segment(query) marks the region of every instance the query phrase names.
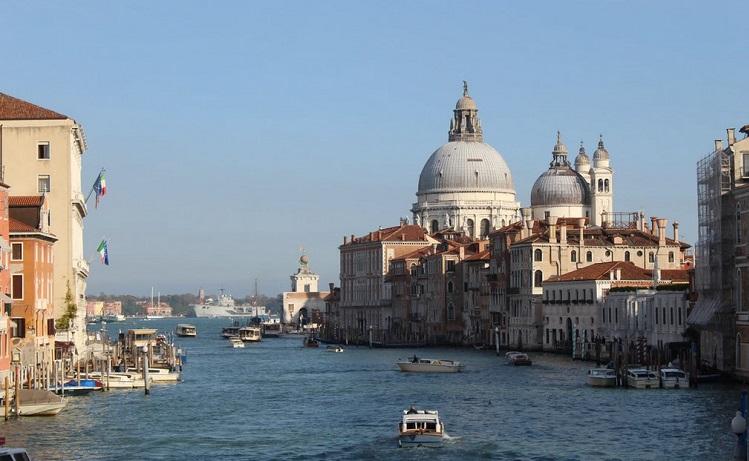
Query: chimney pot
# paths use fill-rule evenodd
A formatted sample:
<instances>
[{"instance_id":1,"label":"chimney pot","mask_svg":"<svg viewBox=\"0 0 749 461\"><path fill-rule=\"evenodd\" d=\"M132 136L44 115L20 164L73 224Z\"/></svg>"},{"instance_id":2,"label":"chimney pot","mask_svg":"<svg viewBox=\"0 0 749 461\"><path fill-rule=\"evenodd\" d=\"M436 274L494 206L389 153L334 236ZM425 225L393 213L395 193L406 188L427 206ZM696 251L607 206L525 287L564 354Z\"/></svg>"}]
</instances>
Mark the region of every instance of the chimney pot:
<instances>
[{"instance_id":1,"label":"chimney pot","mask_svg":"<svg viewBox=\"0 0 749 461\"><path fill-rule=\"evenodd\" d=\"M558 218L555 216L550 216L547 220L549 227L549 243L557 243L557 237L556 232L557 222Z\"/></svg>"},{"instance_id":2,"label":"chimney pot","mask_svg":"<svg viewBox=\"0 0 749 461\"><path fill-rule=\"evenodd\" d=\"M676 220L673 224L673 240L677 243L679 243L679 222L677 221Z\"/></svg>"},{"instance_id":3,"label":"chimney pot","mask_svg":"<svg viewBox=\"0 0 749 461\"><path fill-rule=\"evenodd\" d=\"M653 216L649 219L651 219L651 231L652 235L656 235L657 237L657 217Z\"/></svg>"},{"instance_id":4,"label":"chimney pot","mask_svg":"<svg viewBox=\"0 0 749 461\"><path fill-rule=\"evenodd\" d=\"M334 283L330 282L329 284L329 288L330 292L333 292L334 290Z\"/></svg>"},{"instance_id":5,"label":"chimney pot","mask_svg":"<svg viewBox=\"0 0 749 461\"><path fill-rule=\"evenodd\" d=\"M721 139L718 139L714 140L714 150L717 151L722 151L723 149L723 142Z\"/></svg>"},{"instance_id":6,"label":"chimney pot","mask_svg":"<svg viewBox=\"0 0 749 461\"><path fill-rule=\"evenodd\" d=\"M657 220L658 232L659 242L659 246L661 246L665 245L666 241L666 231L665 229L667 224L667 220L662 218Z\"/></svg>"},{"instance_id":7,"label":"chimney pot","mask_svg":"<svg viewBox=\"0 0 749 461\"><path fill-rule=\"evenodd\" d=\"M560 225L560 244L565 245L567 244L567 227L566 222L562 222Z\"/></svg>"},{"instance_id":8,"label":"chimney pot","mask_svg":"<svg viewBox=\"0 0 749 461\"><path fill-rule=\"evenodd\" d=\"M725 131L727 131L727 137L728 145L729 147L734 144L736 140L735 137L735 128L729 128Z\"/></svg>"}]
</instances>

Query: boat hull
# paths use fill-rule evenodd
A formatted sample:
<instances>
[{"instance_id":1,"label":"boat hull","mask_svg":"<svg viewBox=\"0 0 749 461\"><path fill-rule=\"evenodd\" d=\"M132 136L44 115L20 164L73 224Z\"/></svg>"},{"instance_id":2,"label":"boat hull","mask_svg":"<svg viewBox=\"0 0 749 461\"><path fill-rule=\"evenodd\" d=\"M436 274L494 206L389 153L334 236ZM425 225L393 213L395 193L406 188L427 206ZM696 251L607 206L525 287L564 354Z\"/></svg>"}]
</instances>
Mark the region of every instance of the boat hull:
<instances>
[{"instance_id":1,"label":"boat hull","mask_svg":"<svg viewBox=\"0 0 749 461\"><path fill-rule=\"evenodd\" d=\"M462 371L464 365L455 365L433 364L402 362L398 362L397 364L402 372L431 373L454 373Z\"/></svg>"},{"instance_id":2,"label":"boat hull","mask_svg":"<svg viewBox=\"0 0 749 461\"><path fill-rule=\"evenodd\" d=\"M669 379L663 379L661 382L661 387L665 389L686 389L690 388L688 379L671 378Z\"/></svg>"},{"instance_id":3,"label":"boat hull","mask_svg":"<svg viewBox=\"0 0 749 461\"><path fill-rule=\"evenodd\" d=\"M399 447L438 447L442 445L443 439L441 434L401 434L399 437Z\"/></svg>"},{"instance_id":4,"label":"boat hull","mask_svg":"<svg viewBox=\"0 0 749 461\"><path fill-rule=\"evenodd\" d=\"M53 416L59 414L66 405L65 400L58 403L45 403L25 405L23 404L19 405L18 412L19 416Z\"/></svg>"},{"instance_id":5,"label":"boat hull","mask_svg":"<svg viewBox=\"0 0 749 461\"><path fill-rule=\"evenodd\" d=\"M588 384L593 387L616 387L616 377L594 377L588 376Z\"/></svg>"},{"instance_id":6,"label":"boat hull","mask_svg":"<svg viewBox=\"0 0 749 461\"><path fill-rule=\"evenodd\" d=\"M645 379L635 380L628 378L627 381L627 387L635 389L655 389L659 387L658 379Z\"/></svg>"}]
</instances>

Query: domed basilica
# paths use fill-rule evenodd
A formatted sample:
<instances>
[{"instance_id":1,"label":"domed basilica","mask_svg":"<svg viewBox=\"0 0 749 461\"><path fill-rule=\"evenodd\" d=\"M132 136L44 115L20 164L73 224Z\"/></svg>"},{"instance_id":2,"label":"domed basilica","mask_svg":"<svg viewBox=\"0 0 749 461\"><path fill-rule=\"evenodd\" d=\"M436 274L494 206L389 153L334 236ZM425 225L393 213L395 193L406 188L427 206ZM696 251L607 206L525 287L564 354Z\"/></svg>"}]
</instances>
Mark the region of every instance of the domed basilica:
<instances>
[{"instance_id":1,"label":"domed basilica","mask_svg":"<svg viewBox=\"0 0 749 461\"><path fill-rule=\"evenodd\" d=\"M412 206L413 222L431 233L449 229L462 232L473 238L484 238L494 229L520 221L521 213L510 169L500 153L484 141L476 103L468 93L468 87L464 81L463 95L457 102L450 125L448 142L440 147L430 156L422 170L418 183L417 200ZM531 200L532 218L545 219L552 217L586 217L591 225L601 226L608 212L613 212L613 171L609 163L609 155L601 138L591 163L582 144L573 167L568 160L568 152L558 133L548 170L541 174L532 187Z\"/></svg>"},{"instance_id":2,"label":"domed basilica","mask_svg":"<svg viewBox=\"0 0 749 461\"><path fill-rule=\"evenodd\" d=\"M412 208L414 223L433 233L447 229L459 230L472 237L485 237L492 229L517 221L519 217L519 207L510 169L498 151L484 141L476 103L469 95L467 85L464 81L463 96L458 100L450 126L448 142L437 149L430 157L423 168L418 182L417 201Z\"/></svg>"}]
</instances>

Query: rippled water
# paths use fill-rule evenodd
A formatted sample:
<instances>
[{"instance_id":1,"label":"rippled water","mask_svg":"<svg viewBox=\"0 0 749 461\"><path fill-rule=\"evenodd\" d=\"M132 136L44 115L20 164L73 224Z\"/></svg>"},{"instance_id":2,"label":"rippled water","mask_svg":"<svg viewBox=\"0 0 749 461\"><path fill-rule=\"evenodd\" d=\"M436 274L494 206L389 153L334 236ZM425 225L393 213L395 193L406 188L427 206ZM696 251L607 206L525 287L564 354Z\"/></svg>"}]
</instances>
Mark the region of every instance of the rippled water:
<instances>
[{"instance_id":1,"label":"rippled water","mask_svg":"<svg viewBox=\"0 0 749 461\"><path fill-rule=\"evenodd\" d=\"M0 423L9 446L26 446L38 460L111 460L286 459L290 460L339 459L403 459L596 460L731 459L735 438L729 431L730 420L738 404L739 386L703 385L699 389L675 391L657 390L591 389L584 384L587 364L552 355L532 354L533 367L510 367L492 353L471 350L431 349L418 351L427 356L460 360L467 365L464 374L407 374L398 372L393 361L414 351L348 347L343 354L301 348L301 338L268 339L241 349L231 349L219 333L226 320L191 319L198 326L199 338L179 340L189 353L182 384L155 386L147 398L141 390L119 390L71 399L67 408L56 417L23 419ZM412 404L439 410L451 438L443 448L397 448L397 426L401 410ZM178 323L174 319L136 323L169 331ZM136 322L109 325L112 329L132 327Z\"/></svg>"}]
</instances>

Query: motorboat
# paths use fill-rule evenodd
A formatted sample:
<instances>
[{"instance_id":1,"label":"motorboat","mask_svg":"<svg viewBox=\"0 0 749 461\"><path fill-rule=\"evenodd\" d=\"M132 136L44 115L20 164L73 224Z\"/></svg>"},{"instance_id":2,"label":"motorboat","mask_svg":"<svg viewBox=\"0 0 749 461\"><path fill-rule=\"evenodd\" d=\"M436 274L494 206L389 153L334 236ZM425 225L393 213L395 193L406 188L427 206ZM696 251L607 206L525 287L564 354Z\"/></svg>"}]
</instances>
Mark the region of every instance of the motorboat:
<instances>
[{"instance_id":1,"label":"motorboat","mask_svg":"<svg viewBox=\"0 0 749 461\"><path fill-rule=\"evenodd\" d=\"M615 370L608 368L594 368L588 370L587 381L590 386L595 387L615 387L617 383L617 378Z\"/></svg>"},{"instance_id":2,"label":"motorboat","mask_svg":"<svg viewBox=\"0 0 749 461\"><path fill-rule=\"evenodd\" d=\"M238 337L239 335L240 326L237 324L234 325L229 327L223 327L221 335L225 338Z\"/></svg>"},{"instance_id":3,"label":"motorboat","mask_svg":"<svg viewBox=\"0 0 749 461\"><path fill-rule=\"evenodd\" d=\"M72 379L64 383L61 388L52 389L57 393L72 396L79 396L86 395L92 392L104 390L104 384L100 381L96 379L87 379Z\"/></svg>"},{"instance_id":4,"label":"motorboat","mask_svg":"<svg viewBox=\"0 0 749 461\"><path fill-rule=\"evenodd\" d=\"M186 324L177 324L175 332L177 336L184 337L197 337L197 330L194 325Z\"/></svg>"},{"instance_id":5,"label":"motorboat","mask_svg":"<svg viewBox=\"0 0 749 461\"><path fill-rule=\"evenodd\" d=\"M319 347L319 341L313 336L310 335L305 337L303 341L303 345L304 347L315 348Z\"/></svg>"},{"instance_id":6,"label":"motorboat","mask_svg":"<svg viewBox=\"0 0 749 461\"><path fill-rule=\"evenodd\" d=\"M111 372L107 375L107 373L96 372L92 372L85 375L88 378L97 379L110 389L126 389L141 388L145 387L145 382L141 373L133 373ZM151 383L154 380L150 379Z\"/></svg>"},{"instance_id":7,"label":"motorboat","mask_svg":"<svg viewBox=\"0 0 749 461\"><path fill-rule=\"evenodd\" d=\"M31 458L27 450L23 448L0 447L0 461L30 461Z\"/></svg>"},{"instance_id":8,"label":"motorboat","mask_svg":"<svg viewBox=\"0 0 749 461\"><path fill-rule=\"evenodd\" d=\"M275 316L271 316L266 320L261 323L262 331L262 336L265 338L276 338L282 336L282 326L279 319Z\"/></svg>"},{"instance_id":9,"label":"motorboat","mask_svg":"<svg viewBox=\"0 0 749 461\"><path fill-rule=\"evenodd\" d=\"M181 374L176 371L171 371L165 368L148 368L148 375L153 383L178 382L181 378Z\"/></svg>"},{"instance_id":10,"label":"motorboat","mask_svg":"<svg viewBox=\"0 0 749 461\"><path fill-rule=\"evenodd\" d=\"M442 373L453 373L463 371L464 365L457 361L441 359L421 358L414 355L412 358L405 360L400 360L396 363L402 372Z\"/></svg>"},{"instance_id":11,"label":"motorboat","mask_svg":"<svg viewBox=\"0 0 749 461\"><path fill-rule=\"evenodd\" d=\"M438 411L434 410L419 410L413 407L403 411L402 420L399 425L399 447L410 446L438 446L442 444L444 432L444 425L439 418Z\"/></svg>"},{"instance_id":12,"label":"motorboat","mask_svg":"<svg viewBox=\"0 0 749 461\"><path fill-rule=\"evenodd\" d=\"M339 353L344 352L344 349L339 345L330 345L326 347L326 352L332 352Z\"/></svg>"},{"instance_id":13,"label":"motorboat","mask_svg":"<svg viewBox=\"0 0 749 461\"><path fill-rule=\"evenodd\" d=\"M627 370L626 377L626 383L627 387L639 389L656 389L659 385L659 379L655 372L642 368L631 368Z\"/></svg>"},{"instance_id":14,"label":"motorboat","mask_svg":"<svg viewBox=\"0 0 749 461\"><path fill-rule=\"evenodd\" d=\"M244 342L237 336L235 336L229 338L230 347L235 348L244 348L245 346Z\"/></svg>"},{"instance_id":15,"label":"motorboat","mask_svg":"<svg viewBox=\"0 0 749 461\"><path fill-rule=\"evenodd\" d=\"M121 322L126 320L126 316L122 314L107 314L102 317L102 320L107 322L108 323L117 322Z\"/></svg>"},{"instance_id":16,"label":"motorboat","mask_svg":"<svg viewBox=\"0 0 749 461\"><path fill-rule=\"evenodd\" d=\"M58 414L67 404L67 400L63 397L56 395L52 392L41 389L19 389L16 397L18 400L18 416L52 416Z\"/></svg>"},{"instance_id":17,"label":"motorboat","mask_svg":"<svg viewBox=\"0 0 749 461\"><path fill-rule=\"evenodd\" d=\"M660 386L665 389L672 388L689 388L689 375L681 369L673 367L660 369Z\"/></svg>"},{"instance_id":18,"label":"motorboat","mask_svg":"<svg viewBox=\"0 0 749 461\"><path fill-rule=\"evenodd\" d=\"M509 364L516 366L528 366L532 365L532 362L528 355L524 353L515 351L506 352L505 356Z\"/></svg>"},{"instance_id":19,"label":"motorboat","mask_svg":"<svg viewBox=\"0 0 749 461\"><path fill-rule=\"evenodd\" d=\"M238 335L241 340L247 342L260 342L262 339L262 333L259 327L250 326L246 326L239 329Z\"/></svg>"}]
</instances>

